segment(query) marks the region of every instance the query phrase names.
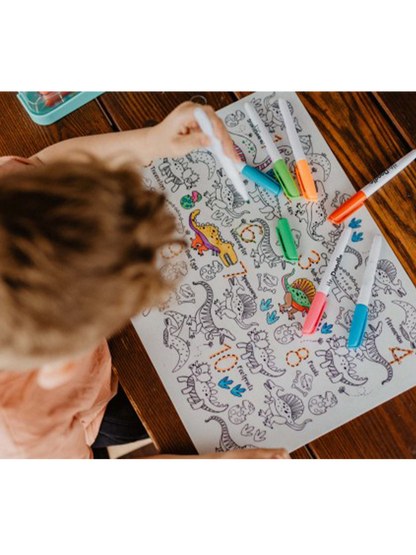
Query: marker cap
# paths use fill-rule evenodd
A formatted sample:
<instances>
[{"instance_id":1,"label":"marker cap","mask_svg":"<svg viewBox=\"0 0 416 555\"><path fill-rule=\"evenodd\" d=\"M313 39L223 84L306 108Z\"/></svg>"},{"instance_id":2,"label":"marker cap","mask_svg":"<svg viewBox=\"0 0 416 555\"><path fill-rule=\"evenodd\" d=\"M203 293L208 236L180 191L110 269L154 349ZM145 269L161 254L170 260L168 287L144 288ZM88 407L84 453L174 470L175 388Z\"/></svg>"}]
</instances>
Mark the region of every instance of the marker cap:
<instances>
[{"instance_id":1,"label":"marker cap","mask_svg":"<svg viewBox=\"0 0 416 555\"><path fill-rule=\"evenodd\" d=\"M278 196L281 193L282 189L279 183L272 179L268 176L259 170L248 165L244 165L240 170L243 175L261 187L265 189L269 192Z\"/></svg>"},{"instance_id":2,"label":"marker cap","mask_svg":"<svg viewBox=\"0 0 416 555\"><path fill-rule=\"evenodd\" d=\"M367 198L366 193L359 191L349 199L328 216L328 220L337 225L342 223L357 210L362 207Z\"/></svg>"},{"instance_id":3,"label":"marker cap","mask_svg":"<svg viewBox=\"0 0 416 555\"><path fill-rule=\"evenodd\" d=\"M274 162L273 166L273 170L277 180L283 189L286 195L290 198L296 198L300 197L300 193L286 164L283 159L279 159Z\"/></svg>"},{"instance_id":4,"label":"marker cap","mask_svg":"<svg viewBox=\"0 0 416 555\"><path fill-rule=\"evenodd\" d=\"M308 163L306 159L303 159L296 162L295 167L296 176L303 196L310 201L317 201L318 199L317 191L316 186L309 167Z\"/></svg>"},{"instance_id":5,"label":"marker cap","mask_svg":"<svg viewBox=\"0 0 416 555\"><path fill-rule=\"evenodd\" d=\"M284 256L285 260L292 262L296 262L298 258L296 247L292 233L289 224L288 220L285 218L281 218L278 223L276 230L278 237L279 242L281 246Z\"/></svg>"},{"instance_id":6,"label":"marker cap","mask_svg":"<svg viewBox=\"0 0 416 555\"><path fill-rule=\"evenodd\" d=\"M363 304L357 304L354 313L349 335L348 342L348 348L355 349L360 347L362 343L367 324L368 314L368 307Z\"/></svg>"},{"instance_id":7,"label":"marker cap","mask_svg":"<svg viewBox=\"0 0 416 555\"><path fill-rule=\"evenodd\" d=\"M315 333L322 318L327 302L327 297L324 293L317 291L307 314L302 331L303 335L311 335Z\"/></svg>"}]
</instances>

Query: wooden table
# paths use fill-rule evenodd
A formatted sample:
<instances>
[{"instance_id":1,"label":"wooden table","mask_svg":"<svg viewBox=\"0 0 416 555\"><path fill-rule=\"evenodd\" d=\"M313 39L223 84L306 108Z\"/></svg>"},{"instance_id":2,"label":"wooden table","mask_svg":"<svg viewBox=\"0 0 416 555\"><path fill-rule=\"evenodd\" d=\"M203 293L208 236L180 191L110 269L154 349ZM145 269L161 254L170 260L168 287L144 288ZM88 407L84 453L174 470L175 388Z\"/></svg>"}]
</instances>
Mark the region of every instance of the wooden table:
<instances>
[{"instance_id":1,"label":"wooden table","mask_svg":"<svg viewBox=\"0 0 416 555\"><path fill-rule=\"evenodd\" d=\"M354 185L359 188L416 145L416 93L300 93L301 99ZM131 129L154 124L159 121L181 102L193 98L202 102L207 101L218 109L248 94L239 92L217 93L108 93L48 128L37 126L28 119L13 93L0 93L0 110L3 122L0 139L0 155L14 154L28 156L54 142L70 137ZM416 387L293 453L294 458L416 458ZM166 453L193 453L195 449L133 327L130 325L110 341L114 367L124 388L158 449ZM416 187L416 167L413 165L395 179L395 187L382 190L368 202L368 208L415 284L416 280Z\"/></svg>"}]
</instances>

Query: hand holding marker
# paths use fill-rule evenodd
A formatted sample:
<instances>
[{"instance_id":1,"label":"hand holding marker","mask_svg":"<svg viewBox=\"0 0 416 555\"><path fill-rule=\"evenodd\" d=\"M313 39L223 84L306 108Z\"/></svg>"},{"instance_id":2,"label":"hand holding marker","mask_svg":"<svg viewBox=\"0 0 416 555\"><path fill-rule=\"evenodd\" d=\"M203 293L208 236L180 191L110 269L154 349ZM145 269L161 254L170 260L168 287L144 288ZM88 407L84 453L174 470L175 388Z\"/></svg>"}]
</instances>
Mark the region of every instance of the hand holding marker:
<instances>
[{"instance_id":1,"label":"hand holding marker","mask_svg":"<svg viewBox=\"0 0 416 555\"><path fill-rule=\"evenodd\" d=\"M416 159L416 149L415 149L403 157L384 172L360 190L338 208L334 212L328 216L328 220L335 224L340 224L344 221L356 211L363 206L364 202L373 194L386 184L412 162Z\"/></svg>"},{"instance_id":2,"label":"hand holding marker","mask_svg":"<svg viewBox=\"0 0 416 555\"><path fill-rule=\"evenodd\" d=\"M295 161L295 170L302 194L308 201L317 201L317 190L305 155L296 130L295 125L286 100L279 98L279 106L284 122L287 134L292 148Z\"/></svg>"},{"instance_id":3,"label":"hand holding marker","mask_svg":"<svg viewBox=\"0 0 416 555\"><path fill-rule=\"evenodd\" d=\"M236 189L241 195L245 201L249 200L248 194L233 161L225 155L220 139L215 136L212 124L205 112L201 108L197 107L194 112L195 118L202 131L211 139L211 149L225 170Z\"/></svg>"},{"instance_id":4,"label":"hand holding marker","mask_svg":"<svg viewBox=\"0 0 416 555\"><path fill-rule=\"evenodd\" d=\"M201 129L211 140L211 149L223 167L238 193L242 196L245 201L250 200L245 186L240 176L239 172L254 182L261 187L276 195L280 194L281 190L280 186L267 176L258 170L241 162L235 162L224 154L221 142L214 134L212 125L206 113L200 108L196 108L194 114L197 122Z\"/></svg>"},{"instance_id":5,"label":"hand holding marker","mask_svg":"<svg viewBox=\"0 0 416 555\"><path fill-rule=\"evenodd\" d=\"M337 270L341 261L342 257L351 235L352 230L349 226L345 228L340 237L324 274L320 285L316 293L307 315L302 331L303 335L311 335L316 331L321 320L327 303L327 299L333 279L333 277Z\"/></svg>"}]
</instances>

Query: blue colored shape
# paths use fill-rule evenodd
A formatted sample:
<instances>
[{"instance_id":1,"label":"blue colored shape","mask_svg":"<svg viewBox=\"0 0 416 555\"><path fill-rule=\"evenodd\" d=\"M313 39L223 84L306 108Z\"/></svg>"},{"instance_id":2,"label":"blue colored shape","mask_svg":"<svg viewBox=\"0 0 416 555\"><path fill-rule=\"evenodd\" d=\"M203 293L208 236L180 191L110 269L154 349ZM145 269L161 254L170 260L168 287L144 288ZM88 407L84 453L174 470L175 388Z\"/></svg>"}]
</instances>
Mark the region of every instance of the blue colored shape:
<instances>
[{"instance_id":1,"label":"blue colored shape","mask_svg":"<svg viewBox=\"0 0 416 555\"><path fill-rule=\"evenodd\" d=\"M353 243L359 242L363 240L363 233L361 232L354 232L352 236L352 242L355 242Z\"/></svg>"},{"instance_id":2,"label":"blue colored shape","mask_svg":"<svg viewBox=\"0 0 416 555\"><path fill-rule=\"evenodd\" d=\"M244 387L243 389L239 383L238 385L234 387L231 391L231 394L237 397L242 397L242 392L243 394L246 390Z\"/></svg>"},{"instance_id":3,"label":"blue colored shape","mask_svg":"<svg viewBox=\"0 0 416 555\"><path fill-rule=\"evenodd\" d=\"M261 301L260 310L263 312L267 312L273 308L273 303L272 299L267 300L269 301Z\"/></svg>"},{"instance_id":4,"label":"blue colored shape","mask_svg":"<svg viewBox=\"0 0 416 555\"><path fill-rule=\"evenodd\" d=\"M331 324L324 323L321 329L321 333L326 334L332 333L333 329L333 325Z\"/></svg>"},{"instance_id":5,"label":"blue colored shape","mask_svg":"<svg viewBox=\"0 0 416 555\"><path fill-rule=\"evenodd\" d=\"M360 228L362 220L361 219L357 220L354 218L350 221L349 227L353 229L356 228Z\"/></svg>"},{"instance_id":6,"label":"blue colored shape","mask_svg":"<svg viewBox=\"0 0 416 555\"><path fill-rule=\"evenodd\" d=\"M272 313L268 313L267 316L267 323L271 325L272 324L276 323L280 318L280 316L278 316L276 311L275 309Z\"/></svg>"},{"instance_id":7,"label":"blue colored shape","mask_svg":"<svg viewBox=\"0 0 416 555\"><path fill-rule=\"evenodd\" d=\"M226 377L222 378L218 384L219 386L220 387L224 389L230 389L230 385L233 384L233 380L231 380Z\"/></svg>"}]
</instances>

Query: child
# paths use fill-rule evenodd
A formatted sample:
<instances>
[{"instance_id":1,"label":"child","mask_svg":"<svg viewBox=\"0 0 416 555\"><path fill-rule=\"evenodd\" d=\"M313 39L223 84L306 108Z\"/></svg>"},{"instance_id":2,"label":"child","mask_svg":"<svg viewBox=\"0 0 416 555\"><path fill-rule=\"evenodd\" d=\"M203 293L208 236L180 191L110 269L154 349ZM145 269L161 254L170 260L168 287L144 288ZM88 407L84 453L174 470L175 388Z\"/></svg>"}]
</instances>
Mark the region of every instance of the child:
<instances>
[{"instance_id":1,"label":"child","mask_svg":"<svg viewBox=\"0 0 416 555\"><path fill-rule=\"evenodd\" d=\"M105 340L125 325L134 314L157 301L170 288L157 268L158 251L175 239L175 219L166 209L163 195L144 187L138 173L125 163L134 160L145 167L155 158L181 156L194 149L209 146L209 140L199 129L193 117L194 105L189 102L178 107L160 124L153 128L68 140L47 148L28 160L10 157L0 159L0 304L2 311L0 322L0 458L87 458L92 456L91 444L100 447L134 439L145 432L128 401L112 373L110 354ZM228 156L235 156L232 143L223 124L210 107L204 107ZM252 450L220 455L226 457L288 458L284 450Z\"/></svg>"}]
</instances>

